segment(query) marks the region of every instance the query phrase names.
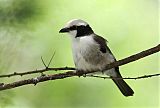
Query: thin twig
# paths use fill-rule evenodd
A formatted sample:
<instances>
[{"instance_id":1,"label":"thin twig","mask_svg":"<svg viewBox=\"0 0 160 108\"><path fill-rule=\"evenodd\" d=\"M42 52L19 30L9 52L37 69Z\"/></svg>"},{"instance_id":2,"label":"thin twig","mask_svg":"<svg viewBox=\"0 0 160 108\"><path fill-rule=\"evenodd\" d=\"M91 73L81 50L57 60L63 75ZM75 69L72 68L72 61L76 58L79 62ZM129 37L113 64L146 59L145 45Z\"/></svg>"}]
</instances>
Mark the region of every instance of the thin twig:
<instances>
[{"instance_id":1,"label":"thin twig","mask_svg":"<svg viewBox=\"0 0 160 108\"><path fill-rule=\"evenodd\" d=\"M123 78L113 77L116 79L125 79L129 80L134 79L134 80L147 78L152 77L156 77L160 76L160 73L156 73L158 74L145 75L137 77L129 77L125 78L127 77ZM86 75L86 77L92 77L106 79L111 79L113 78L105 76L93 75Z\"/></svg>"},{"instance_id":2,"label":"thin twig","mask_svg":"<svg viewBox=\"0 0 160 108\"><path fill-rule=\"evenodd\" d=\"M42 56L41 55L41 60L43 64L45 67L46 69L47 67L47 66L44 61Z\"/></svg>"},{"instance_id":3,"label":"thin twig","mask_svg":"<svg viewBox=\"0 0 160 108\"><path fill-rule=\"evenodd\" d=\"M55 52L54 52L47 66L48 67L49 67L52 61L55 54Z\"/></svg>"},{"instance_id":4,"label":"thin twig","mask_svg":"<svg viewBox=\"0 0 160 108\"><path fill-rule=\"evenodd\" d=\"M75 70L75 68L71 67L60 67L58 68L49 68L39 69L31 71L23 72L16 72L9 74L4 75L0 75L0 78L10 77L15 76L22 76L31 74L40 73L48 71L54 71L67 70Z\"/></svg>"}]
</instances>

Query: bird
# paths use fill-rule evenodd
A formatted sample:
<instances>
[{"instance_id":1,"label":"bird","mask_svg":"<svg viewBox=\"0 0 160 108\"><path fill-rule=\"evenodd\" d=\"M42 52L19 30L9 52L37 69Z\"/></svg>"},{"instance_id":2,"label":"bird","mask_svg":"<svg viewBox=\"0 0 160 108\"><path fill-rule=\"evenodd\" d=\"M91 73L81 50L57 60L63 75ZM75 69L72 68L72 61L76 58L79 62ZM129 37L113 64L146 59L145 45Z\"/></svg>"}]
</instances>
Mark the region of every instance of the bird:
<instances>
[{"instance_id":1,"label":"bird","mask_svg":"<svg viewBox=\"0 0 160 108\"><path fill-rule=\"evenodd\" d=\"M108 41L104 38L100 36L95 33L94 32L90 26L86 21L79 19L72 19L61 29L60 29L59 33L67 33L70 35L71 39L72 47L72 51L74 62L76 69L77 70L84 71L104 70L104 69L106 65L116 61L116 59L111 51L107 45L107 43ZM119 89L123 95L127 97L129 96L133 96L134 92L128 84L123 80L119 70L119 67L115 67L115 68L110 69L102 72L105 73L103 74L110 76L113 81ZM96 73L102 73L101 71L99 72Z\"/></svg>"}]
</instances>

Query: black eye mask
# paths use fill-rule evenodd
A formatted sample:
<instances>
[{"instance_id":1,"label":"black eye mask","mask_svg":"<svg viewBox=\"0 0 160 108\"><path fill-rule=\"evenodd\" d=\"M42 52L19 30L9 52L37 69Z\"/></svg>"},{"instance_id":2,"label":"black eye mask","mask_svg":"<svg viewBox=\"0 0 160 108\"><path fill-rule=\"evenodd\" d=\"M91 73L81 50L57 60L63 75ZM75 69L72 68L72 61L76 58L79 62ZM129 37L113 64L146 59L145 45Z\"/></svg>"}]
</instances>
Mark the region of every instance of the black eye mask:
<instances>
[{"instance_id":1,"label":"black eye mask","mask_svg":"<svg viewBox=\"0 0 160 108\"><path fill-rule=\"evenodd\" d=\"M92 29L89 25L83 26L85 25L80 25L82 26L78 26L76 27L77 33L76 37L80 37L92 34L93 33L94 33Z\"/></svg>"},{"instance_id":2,"label":"black eye mask","mask_svg":"<svg viewBox=\"0 0 160 108\"><path fill-rule=\"evenodd\" d=\"M77 26L71 26L69 29L70 31L75 30L77 30Z\"/></svg>"}]
</instances>

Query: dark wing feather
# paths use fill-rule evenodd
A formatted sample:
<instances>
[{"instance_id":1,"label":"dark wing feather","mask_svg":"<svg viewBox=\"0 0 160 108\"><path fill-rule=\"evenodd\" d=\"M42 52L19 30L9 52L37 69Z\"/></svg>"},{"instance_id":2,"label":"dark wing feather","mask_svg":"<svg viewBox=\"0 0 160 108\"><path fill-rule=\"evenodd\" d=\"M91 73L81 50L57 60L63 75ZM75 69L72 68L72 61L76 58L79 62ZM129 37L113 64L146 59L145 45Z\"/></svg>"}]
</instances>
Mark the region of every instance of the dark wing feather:
<instances>
[{"instance_id":1,"label":"dark wing feather","mask_svg":"<svg viewBox=\"0 0 160 108\"><path fill-rule=\"evenodd\" d=\"M98 43L100 47L100 51L103 53L104 53L108 52L112 54L111 50L108 48L107 43L106 45L107 40L100 36L96 35L93 37L94 39L97 43L97 45Z\"/></svg>"},{"instance_id":2,"label":"dark wing feather","mask_svg":"<svg viewBox=\"0 0 160 108\"><path fill-rule=\"evenodd\" d=\"M100 36L96 35L94 36L94 40L98 43L100 47L100 51L103 53L109 52L109 53L113 55L111 51L107 45L107 43L106 45L107 40ZM115 67L115 71L120 75L119 68L120 67ZM115 59L114 57L115 61L117 60Z\"/></svg>"},{"instance_id":3,"label":"dark wing feather","mask_svg":"<svg viewBox=\"0 0 160 108\"><path fill-rule=\"evenodd\" d=\"M122 79L118 79L112 78L112 79L120 90L124 96L131 96L135 93L134 92L128 84ZM100 47L100 51L103 53L106 53L107 52L113 55L111 51L108 46L107 47L106 40L104 38L97 35L96 36L95 34L94 39L97 43L97 45L98 43ZM115 67L115 70L117 74L117 77L122 78L122 77L119 71L119 67ZM116 59L115 60L116 62Z\"/></svg>"}]
</instances>

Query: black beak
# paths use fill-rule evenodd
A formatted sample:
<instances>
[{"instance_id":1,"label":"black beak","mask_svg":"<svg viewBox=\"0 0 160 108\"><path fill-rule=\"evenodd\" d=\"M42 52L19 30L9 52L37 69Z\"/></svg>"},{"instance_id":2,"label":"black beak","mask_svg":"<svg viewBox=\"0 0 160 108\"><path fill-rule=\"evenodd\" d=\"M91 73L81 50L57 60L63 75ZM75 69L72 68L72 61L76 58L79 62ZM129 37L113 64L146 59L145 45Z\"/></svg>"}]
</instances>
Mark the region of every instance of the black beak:
<instances>
[{"instance_id":1,"label":"black beak","mask_svg":"<svg viewBox=\"0 0 160 108\"><path fill-rule=\"evenodd\" d=\"M64 33L69 32L69 28L63 28L58 32L60 33Z\"/></svg>"}]
</instances>

